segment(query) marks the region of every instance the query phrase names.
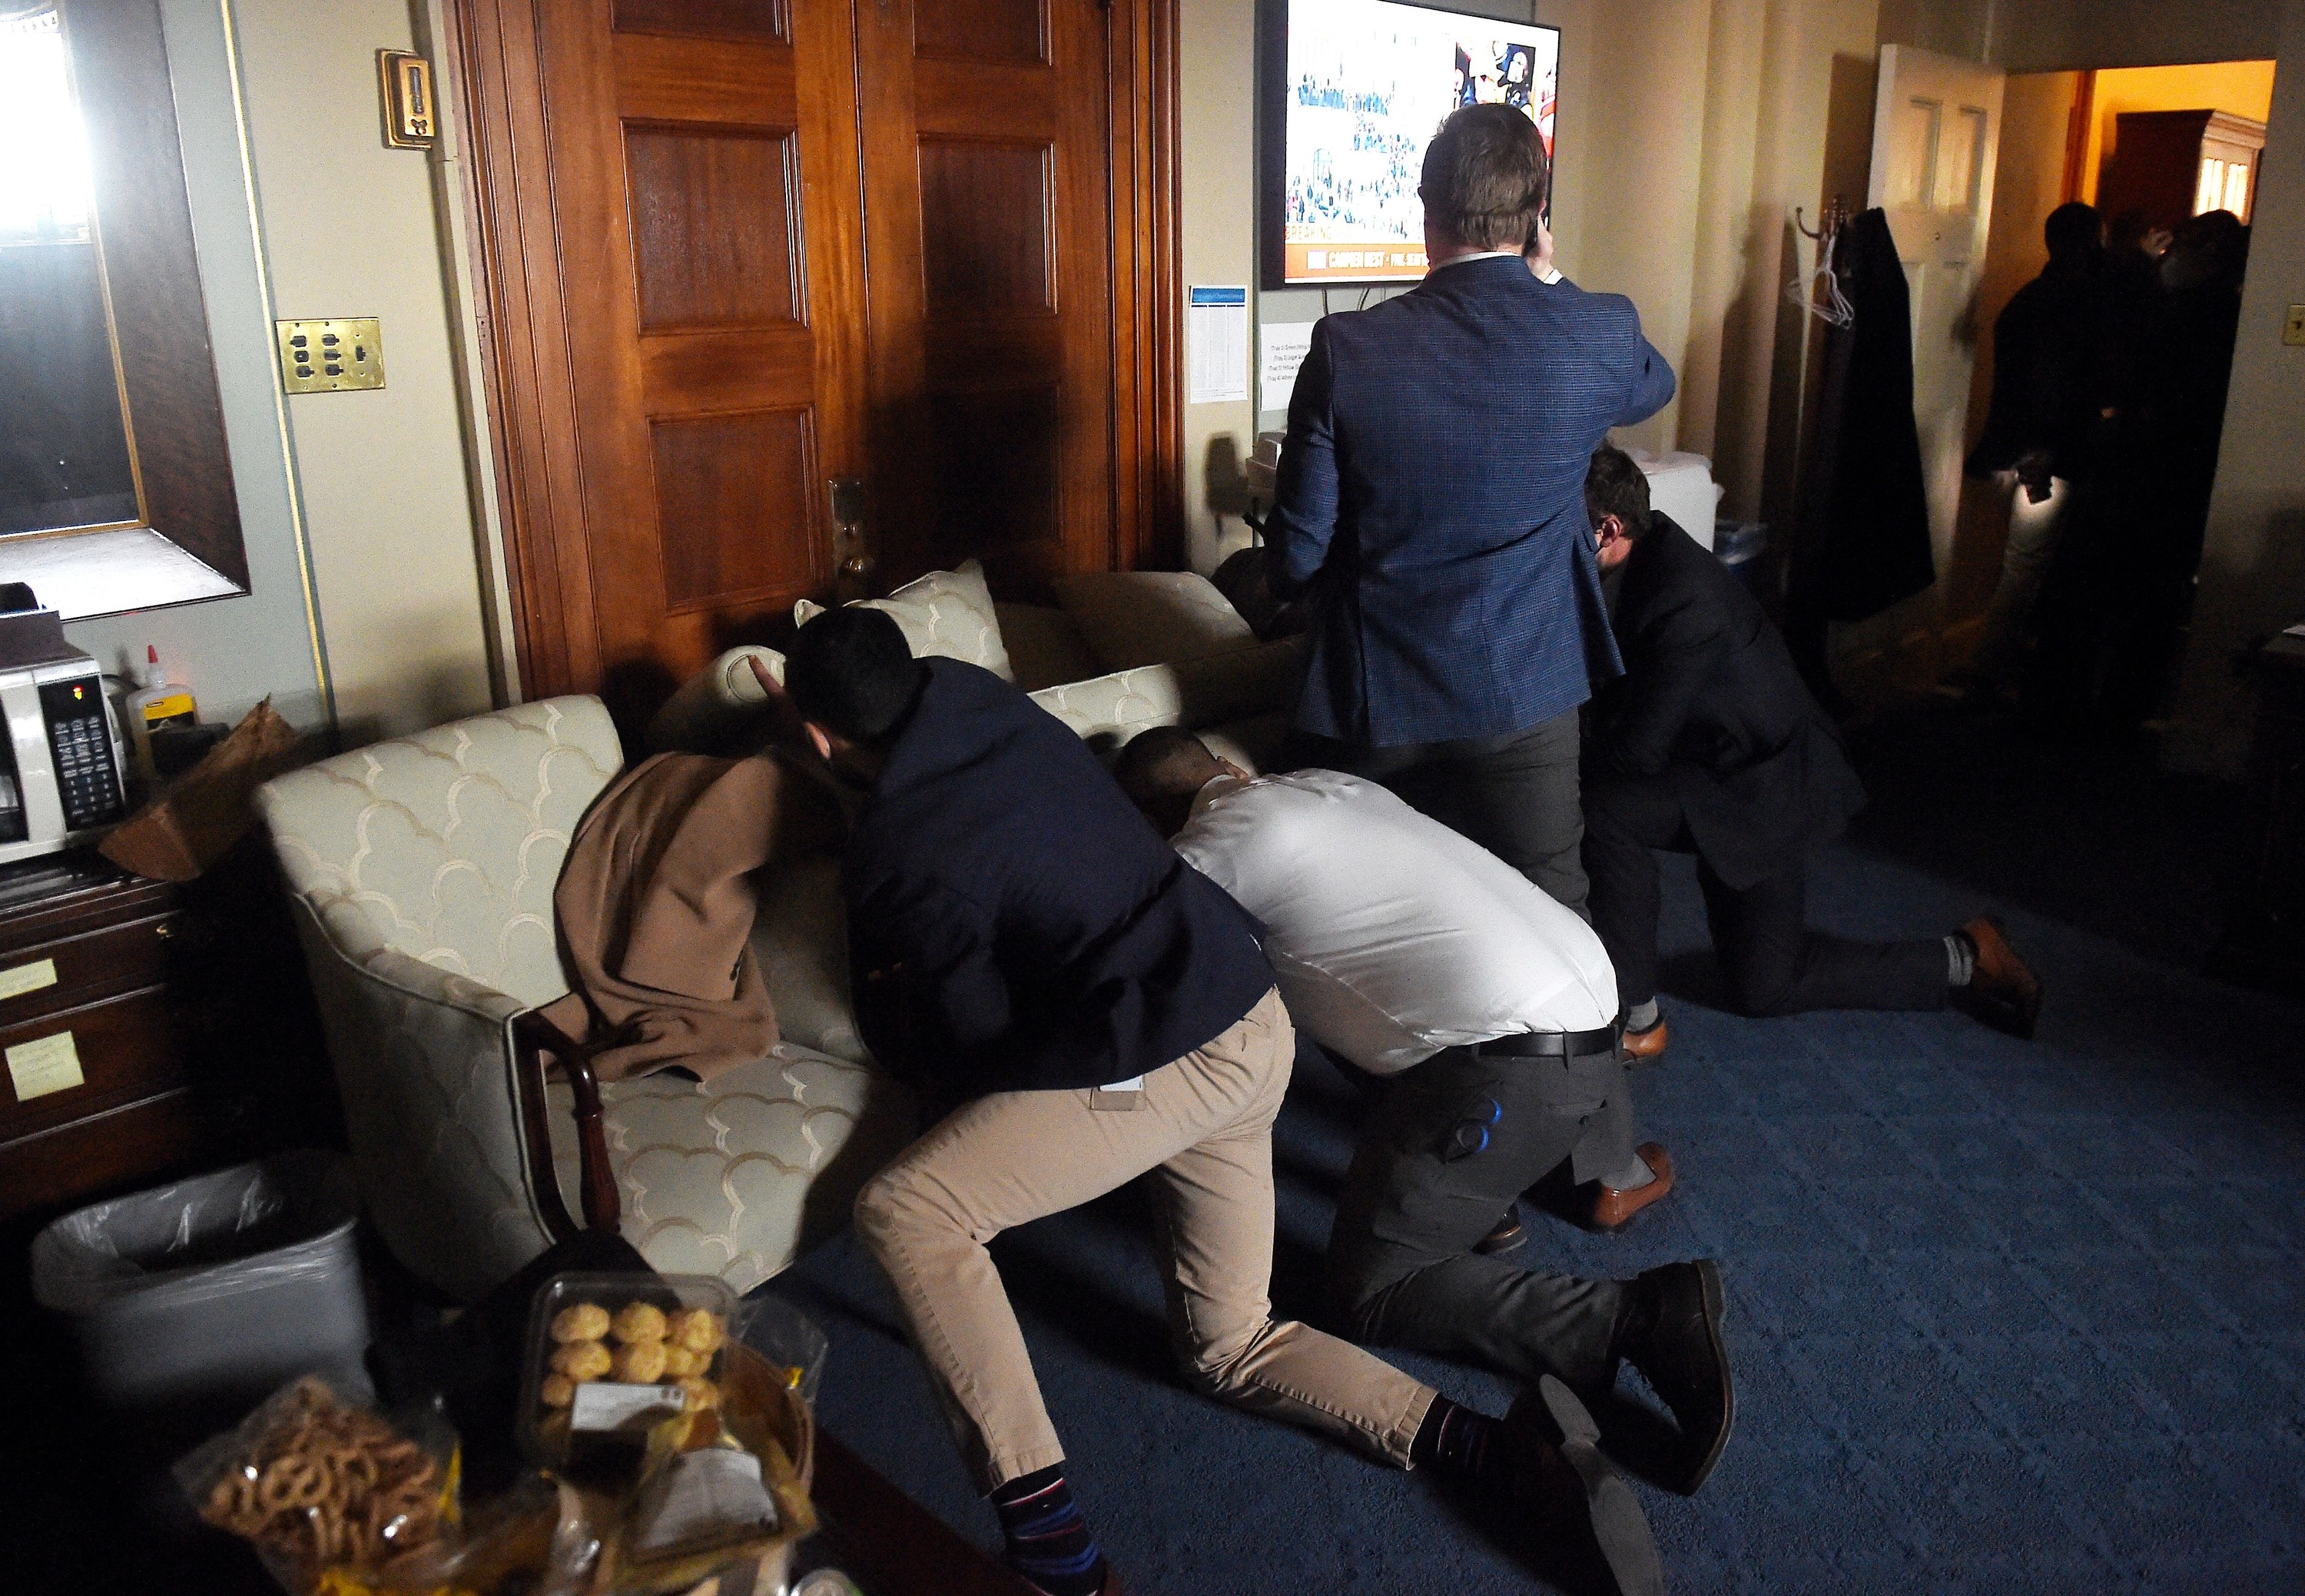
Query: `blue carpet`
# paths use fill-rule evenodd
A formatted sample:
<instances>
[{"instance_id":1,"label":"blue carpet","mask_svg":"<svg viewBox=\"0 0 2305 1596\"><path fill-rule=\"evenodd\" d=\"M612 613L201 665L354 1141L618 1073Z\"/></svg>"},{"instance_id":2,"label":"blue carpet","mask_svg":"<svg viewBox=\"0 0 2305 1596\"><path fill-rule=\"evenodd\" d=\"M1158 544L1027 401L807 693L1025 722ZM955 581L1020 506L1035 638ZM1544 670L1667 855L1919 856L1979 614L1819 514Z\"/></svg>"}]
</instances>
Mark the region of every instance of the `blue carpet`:
<instances>
[{"instance_id":1,"label":"blue carpet","mask_svg":"<svg viewBox=\"0 0 2305 1596\"><path fill-rule=\"evenodd\" d=\"M2041 1038L2015 1043L1957 1015L1824 1015L1754 1023L1710 1006L1700 909L1685 860L1668 872L1670 1058L1637 1082L1643 1127L1673 1151L1680 1188L1616 1238L1591 1236L1541 1214L1523 1260L1619 1277L1684 1256L1720 1259L1729 1287L1740 1423L1718 1472L1696 1500L1641 1486L1674 1589L1688 1592L2305 1591L2305 1007L2199 975L2239 830L2231 796L2153 778L2120 755L2071 755L1926 718L1876 737L1862 762L1876 803L1854 832L1814 862L1811 920L1851 935L1930 935L1991 908L2049 985ZM1499 1536L1431 1480L1385 1471L1307 1436L1215 1407L1170 1378L1149 1226L1132 1192L1008 1235L996 1246L1091 1522L1138 1592L1501 1592L1575 1587L1541 1549ZM773 1285L818 1315L834 1341L820 1407L826 1424L939 1515L991 1547L995 1522L969 1488L875 1267L846 1236ZM1301 1069L1277 1131L1280 1311L1308 1315L1358 1098L1318 1060ZM1481 1371L1395 1354L1448 1394L1501 1413L1511 1391Z\"/></svg>"}]
</instances>

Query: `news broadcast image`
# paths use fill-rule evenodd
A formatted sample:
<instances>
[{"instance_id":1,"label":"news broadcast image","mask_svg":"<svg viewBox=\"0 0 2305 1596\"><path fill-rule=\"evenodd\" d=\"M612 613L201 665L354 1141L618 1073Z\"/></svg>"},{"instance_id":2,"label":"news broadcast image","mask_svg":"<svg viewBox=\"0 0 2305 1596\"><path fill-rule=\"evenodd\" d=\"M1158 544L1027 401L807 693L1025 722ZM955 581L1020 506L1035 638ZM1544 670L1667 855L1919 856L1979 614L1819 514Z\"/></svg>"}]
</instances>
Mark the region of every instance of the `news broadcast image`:
<instances>
[{"instance_id":1,"label":"news broadcast image","mask_svg":"<svg viewBox=\"0 0 2305 1596\"><path fill-rule=\"evenodd\" d=\"M1291 285L1420 278L1425 271L1422 209L1416 192L1425 149L1442 120L1458 106L1497 102L1518 107L1536 124L1550 158L1553 144L1560 34L1552 29L1500 22L1377 0L1296 0L1289 13L1285 96L1284 276Z\"/></svg>"}]
</instances>

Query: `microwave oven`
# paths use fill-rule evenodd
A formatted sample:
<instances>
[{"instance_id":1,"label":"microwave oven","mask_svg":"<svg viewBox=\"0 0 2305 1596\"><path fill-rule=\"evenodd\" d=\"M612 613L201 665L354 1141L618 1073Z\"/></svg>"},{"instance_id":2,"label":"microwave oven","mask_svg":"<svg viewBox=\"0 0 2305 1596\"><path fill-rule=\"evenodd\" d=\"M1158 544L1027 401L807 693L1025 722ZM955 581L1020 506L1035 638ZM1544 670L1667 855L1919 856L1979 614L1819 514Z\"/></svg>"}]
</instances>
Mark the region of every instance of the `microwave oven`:
<instances>
[{"instance_id":1,"label":"microwave oven","mask_svg":"<svg viewBox=\"0 0 2305 1596\"><path fill-rule=\"evenodd\" d=\"M4 715L7 736L0 741L0 866L91 841L126 816L123 750L97 661L65 642L55 611L37 610L0 616L0 715Z\"/></svg>"}]
</instances>

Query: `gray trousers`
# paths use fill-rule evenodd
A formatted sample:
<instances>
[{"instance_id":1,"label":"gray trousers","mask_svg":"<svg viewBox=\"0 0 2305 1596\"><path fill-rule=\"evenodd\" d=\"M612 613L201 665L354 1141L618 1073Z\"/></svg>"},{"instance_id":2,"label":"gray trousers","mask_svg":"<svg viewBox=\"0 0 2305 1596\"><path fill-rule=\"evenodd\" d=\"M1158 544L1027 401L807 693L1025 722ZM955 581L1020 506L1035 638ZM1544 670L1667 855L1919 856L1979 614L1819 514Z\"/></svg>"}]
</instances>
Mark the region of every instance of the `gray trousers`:
<instances>
[{"instance_id":1,"label":"gray trousers","mask_svg":"<svg viewBox=\"0 0 2305 1596\"><path fill-rule=\"evenodd\" d=\"M1632 1159L1633 1126L1624 1067L1612 1052L1573 1060L1478 1056L1469 1048L1452 1048L1384 1082L1370 1107L1341 1198L1327 1259L1329 1291L1341 1327L1357 1340L1473 1361L1527 1382L1550 1372L1584 1392L1605 1386L1614 1374L1613 1341L1622 1285L1532 1270L1471 1251L1522 1192L1567 1159L1579 1182L1620 1169ZM1491 1104L1500 1109L1484 1149L1461 1155L1456 1133L1467 1121L1487 1122Z\"/></svg>"},{"instance_id":2,"label":"gray trousers","mask_svg":"<svg viewBox=\"0 0 2305 1596\"><path fill-rule=\"evenodd\" d=\"M1579 789L1579 712L1573 709L1534 726L1496 738L1374 747L1297 732L1287 750L1292 768L1325 768L1361 777L1390 789L1407 803L1494 853L1560 903L1586 919L1586 878L1581 857L1584 821Z\"/></svg>"}]
</instances>

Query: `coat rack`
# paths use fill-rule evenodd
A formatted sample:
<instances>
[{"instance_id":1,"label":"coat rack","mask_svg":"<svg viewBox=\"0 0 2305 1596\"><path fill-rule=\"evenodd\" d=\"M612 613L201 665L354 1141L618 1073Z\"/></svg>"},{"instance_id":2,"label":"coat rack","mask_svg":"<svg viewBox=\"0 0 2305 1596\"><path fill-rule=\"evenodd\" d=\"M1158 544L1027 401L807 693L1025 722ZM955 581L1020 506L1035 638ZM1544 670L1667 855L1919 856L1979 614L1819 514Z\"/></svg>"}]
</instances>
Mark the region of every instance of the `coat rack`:
<instances>
[{"instance_id":1,"label":"coat rack","mask_svg":"<svg viewBox=\"0 0 2305 1596\"><path fill-rule=\"evenodd\" d=\"M1786 291L1786 298L1833 326L1846 328L1855 320L1855 309L1841 287L1834 262L1839 236L1851 217L1845 197L1835 193L1822 216L1818 228L1807 226L1802 208L1795 208L1795 223L1798 232L1818 243L1816 269L1806 275L1797 272Z\"/></svg>"}]
</instances>

